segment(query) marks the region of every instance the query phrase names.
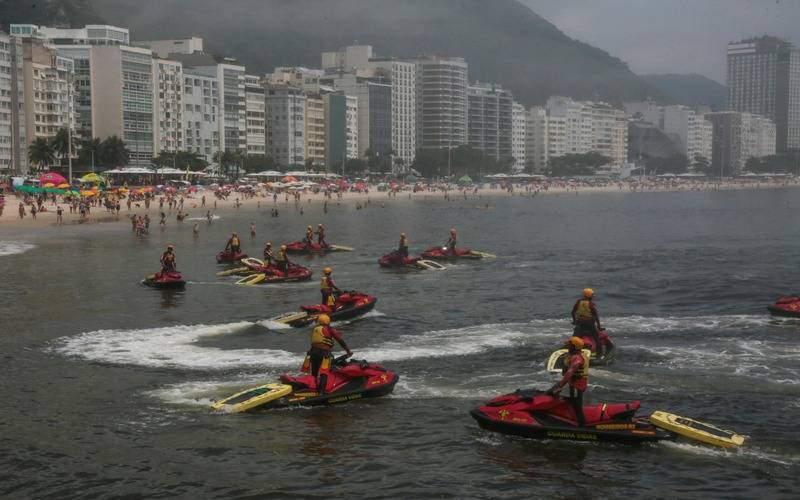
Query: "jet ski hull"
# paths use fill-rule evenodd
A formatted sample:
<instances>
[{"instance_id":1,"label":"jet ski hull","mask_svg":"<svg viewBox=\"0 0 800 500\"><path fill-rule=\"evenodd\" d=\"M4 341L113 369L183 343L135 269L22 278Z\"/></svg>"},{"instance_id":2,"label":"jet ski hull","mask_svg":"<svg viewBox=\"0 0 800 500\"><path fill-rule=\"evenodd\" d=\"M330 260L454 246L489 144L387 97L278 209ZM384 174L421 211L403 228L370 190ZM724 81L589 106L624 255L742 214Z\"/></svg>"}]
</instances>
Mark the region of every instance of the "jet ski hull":
<instances>
[{"instance_id":1,"label":"jet ski hull","mask_svg":"<svg viewBox=\"0 0 800 500\"><path fill-rule=\"evenodd\" d=\"M767 306L767 308L771 314L775 316L796 318L800 318L800 297L796 296L788 296L786 297L782 297L774 304Z\"/></svg>"},{"instance_id":2,"label":"jet ski hull","mask_svg":"<svg viewBox=\"0 0 800 500\"><path fill-rule=\"evenodd\" d=\"M470 412L481 428L491 431L534 439L558 439L584 441L604 441L628 443L654 442L667 439L674 439L675 435L657 427L646 418L636 417L635 413L639 408L639 402L594 405L583 407L587 425L578 426L570 402L562 398L547 395L539 391L528 390L497 397Z\"/></svg>"},{"instance_id":3,"label":"jet ski hull","mask_svg":"<svg viewBox=\"0 0 800 500\"><path fill-rule=\"evenodd\" d=\"M229 263L231 264L239 262L239 261L248 257L247 254L241 252L233 253L229 251L223 251L216 254L216 259L217 263L222 264Z\"/></svg>"},{"instance_id":4,"label":"jet ski hull","mask_svg":"<svg viewBox=\"0 0 800 500\"><path fill-rule=\"evenodd\" d=\"M160 272L150 276L141 281L143 284L152 288L164 290L181 290L185 288L186 282L179 273L170 273L169 275L162 277Z\"/></svg>"}]
</instances>

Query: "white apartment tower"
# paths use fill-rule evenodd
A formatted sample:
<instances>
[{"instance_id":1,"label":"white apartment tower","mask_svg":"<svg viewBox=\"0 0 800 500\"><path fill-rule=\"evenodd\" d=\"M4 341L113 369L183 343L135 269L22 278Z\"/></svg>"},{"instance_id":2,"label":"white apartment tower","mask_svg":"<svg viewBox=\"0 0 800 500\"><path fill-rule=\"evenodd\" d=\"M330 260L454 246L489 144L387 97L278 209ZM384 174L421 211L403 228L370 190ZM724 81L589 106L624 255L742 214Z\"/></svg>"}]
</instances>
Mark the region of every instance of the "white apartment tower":
<instances>
[{"instance_id":1,"label":"white apartment tower","mask_svg":"<svg viewBox=\"0 0 800 500\"><path fill-rule=\"evenodd\" d=\"M197 154L208 162L212 162L220 150L219 101L219 85L216 77L194 72L190 69L184 70L183 101L184 105L183 120L184 139L186 150Z\"/></svg>"},{"instance_id":2,"label":"white apartment tower","mask_svg":"<svg viewBox=\"0 0 800 500\"><path fill-rule=\"evenodd\" d=\"M527 114L524 105L514 102L512 106L512 135L511 139L512 153L514 160L512 167L515 171L520 171L524 170L527 162L526 153L527 131Z\"/></svg>"},{"instance_id":3,"label":"white apartment tower","mask_svg":"<svg viewBox=\"0 0 800 500\"><path fill-rule=\"evenodd\" d=\"M264 87L260 81L259 77L251 75L246 75L245 80L246 104L246 139L247 155L266 156L266 108L265 91Z\"/></svg>"},{"instance_id":4,"label":"white apartment tower","mask_svg":"<svg viewBox=\"0 0 800 500\"><path fill-rule=\"evenodd\" d=\"M180 62L163 59L153 59L154 110L153 115L154 147L153 156L158 156L161 152L173 153L185 150L183 111L184 81L183 68Z\"/></svg>"},{"instance_id":5,"label":"white apartment tower","mask_svg":"<svg viewBox=\"0 0 800 500\"><path fill-rule=\"evenodd\" d=\"M325 115L325 103L323 95L316 93L307 93L306 97L305 120L305 130L306 148L305 152L306 160L311 162L314 167L321 167L325 166L325 130L326 126Z\"/></svg>"},{"instance_id":6,"label":"white apartment tower","mask_svg":"<svg viewBox=\"0 0 800 500\"><path fill-rule=\"evenodd\" d=\"M569 98L557 96L548 99L546 108L547 116L547 149L548 159L569 154L584 154L590 152L597 152L612 159L615 166L625 164L627 157L628 125L624 111L613 108L608 103L587 101L583 102L573 100Z\"/></svg>"},{"instance_id":7,"label":"white apartment tower","mask_svg":"<svg viewBox=\"0 0 800 500\"><path fill-rule=\"evenodd\" d=\"M381 69L388 73L392 87L391 92L392 148L395 152L395 156L401 158L405 166L409 167L413 162L416 155L417 141L416 133L417 117L416 64L409 62L390 59L370 59L370 66L377 69Z\"/></svg>"},{"instance_id":8,"label":"white apartment tower","mask_svg":"<svg viewBox=\"0 0 800 500\"><path fill-rule=\"evenodd\" d=\"M713 157L712 168L718 172L722 171L726 174L738 174L742 173L746 165L747 160L752 157L761 157L775 154L777 141L777 127L771 120L748 113L728 111L722 112L708 113L704 115L706 119L713 123Z\"/></svg>"},{"instance_id":9,"label":"white apartment tower","mask_svg":"<svg viewBox=\"0 0 800 500\"><path fill-rule=\"evenodd\" d=\"M304 163L306 150L305 135L306 96L303 90L292 86L281 84L266 84L265 89L266 115L266 155L275 159L278 164L288 167L294 165L300 165Z\"/></svg>"},{"instance_id":10,"label":"white apartment tower","mask_svg":"<svg viewBox=\"0 0 800 500\"><path fill-rule=\"evenodd\" d=\"M14 38L0 32L0 172L22 174L27 173L28 164L26 146L26 134L24 106L23 73L23 54L21 44Z\"/></svg>"},{"instance_id":11,"label":"white apartment tower","mask_svg":"<svg viewBox=\"0 0 800 500\"><path fill-rule=\"evenodd\" d=\"M525 152L526 164L527 169L531 171L540 173L545 171L549 157L548 148L548 127L549 123L545 107L532 107L527 112L526 117L527 119Z\"/></svg>"},{"instance_id":12,"label":"white apartment tower","mask_svg":"<svg viewBox=\"0 0 800 500\"><path fill-rule=\"evenodd\" d=\"M468 80L468 63L462 58L434 56L428 56L409 60L416 63L417 83L417 149L445 149L467 144L468 120L468 100L467 96Z\"/></svg>"},{"instance_id":13,"label":"white apartment tower","mask_svg":"<svg viewBox=\"0 0 800 500\"><path fill-rule=\"evenodd\" d=\"M24 39L22 43L23 57L22 66L23 80L19 82L24 92L25 135L29 144L37 138L53 139L60 130L69 128L75 134L74 104L75 100L74 79L74 61L60 55L51 47L36 39Z\"/></svg>"}]
</instances>

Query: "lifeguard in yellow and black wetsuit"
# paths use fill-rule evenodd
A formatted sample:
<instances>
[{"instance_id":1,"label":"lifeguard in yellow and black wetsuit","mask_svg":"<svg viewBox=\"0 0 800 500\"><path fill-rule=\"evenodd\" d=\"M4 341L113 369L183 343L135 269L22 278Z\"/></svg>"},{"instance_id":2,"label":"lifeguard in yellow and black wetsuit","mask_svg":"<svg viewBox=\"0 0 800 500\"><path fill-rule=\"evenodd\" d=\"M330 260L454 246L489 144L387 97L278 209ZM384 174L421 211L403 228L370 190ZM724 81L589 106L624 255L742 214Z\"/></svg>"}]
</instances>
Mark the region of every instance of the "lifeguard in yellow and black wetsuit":
<instances>
[{"instance_id":1,"label":"lifeguard in yellow and black wetsuit","mask_svg":"<svg viewBox=\"0 0 800 500\"><path fill-rule=\"evenodd\" d=\"M315 379L318 393L324 395L327 383L327 379L331 366L331 355L334 345L334 341L338 342L346 352L349 357L353 354L338 331L330 326L330 317L324 314L319 316L317 320L318 324L312 331L311 338L311 346L303 363L302 371L310 373Z\"/></svg>"},{"instance_id":2,"label":"lifeguard in yellow and black wetsuit","mask_svg":"<svg viewBox=\"0 0 800 500\"><path fill-rule=\"evenodd\" d=\"M161 274L164 274L176 272L176 260L174 252L174 247L171 243L162 255L160 260L161 266Z\"/></svg>"},{"instance_id":3,"label":"lifeguard in yellow and black wetsuit","mask_svg":"<svg viewBox=\"0 0 800 500\"><path fill-rule=\"evenodd\" d=\"M278 267L284 274L288 274L289 267L290 263L287 254L287 246L282 244L275 258L275 262Z\"/></svg>"},{"instance_id":4,"label":"lifeguard in yellow and black wetsuit","mask_svg":"<svg viewBox=\"0 0 800 500\"><path fill-rule=\"evenodd\" d=\"M226 244L225 251L230 251L231 255L235 255L241 252L241 245L240 240L237 233L233 232L231 237Z\"/></svg>"},{"instance_id":5,"label":"lifeguard in yellow and black wetsuit","mask_svg":"<svg viewBox=\"0 0 800 500\"><path fill-rule=\"evenodd\" d=\"M272 250L272 243L268 242L265 247L263 251L263 255L264 265L268 267L272 264L274 258Z\"/></svg>"},{"instance_id":6,"label":"lifeguard in yellow and black wetsuit","mask_svg":"<svg viewBox=\"0 0 800 500\"><path fill-rule=\"evenodd\" d=\"M402 258L408 257L409 253L409 242L407 237L405 233L401 233L399 242L398 253Z\"/></svg>"},{"instance_id":7,"label":"lifeguard in yellow and black wetsuit","mask_svg":"<svg viewBox=\"0 0 800 500\"><path fill-rule=\"evenodd\" d=\"M445 246L450 254L455 255L456 253L457 237L457 233L455 228L450 229L450 235L448 240Z\"/></svg>"},{"instance_id":8,"label":"lifeguard in yellow and black wetsuit","mask_svg":"<svg viewBox=\"0 0 800 500\"><path fill-rule=\"evenodd\" d=\"M589 334L594 342L598 359L604 357L605 353L605 347L600 338L599 331L604 330L600 324L598 311L593 301L594 291L590 288L583 289L583 298L577 300L573 307L572 312L573 326L575 324L574 335L578 337L582 337L584 332Z\"/></svg>"},{"instance_id":9,"label":"lifeguard in yellow and black wetsuit","mask_svg":"<svg viewBox=\"0 0 800 500\"><path fill-rule=\"evenodd\" d=\"M305 236L304 241L305 246L310 247L313 245L314 233L313 227L309 225L307 228Z\"/></svg>"},{"instance_id":10,"label":"lifeguard in yellow and black wetsuit","mask_svg":"<svg viewBox=\"0 0 800 500\"><path fill-rule=\"evenodd\" d=\"M571 337L568 342L569 356L568 362L565 366L562 380L551 387L546 394L554 395L560 391L564 386L568 384L570 388L570 400L576 415L576 419L579 426L585 426L585 417L583 411L583 396L588 386L588 381L590 357L588 354L583 352L584 344L583 340L577 337Z\"/></svg>"},{"instance_id":11,"label":"lifeguard in yellow and black wetsuit","mask_svg":"<svg viewBox=\"0 0 800 500\"><path fill-rule=\"evenodd\" d=\"M325 229L323 225L319 223L316 232L317 238L317 242L320 246L321 247L327 247L328 245L325 239Z\"/></svg>"},{"instance_id":12,"label":"lifeguard in yellow and black wetsuit","mask_svg":"<svg viewBox=\"0 0 800 500\"><path fill-rule=\"evenodd\" d=\"M341 290L336 285L331 276L333 270L329 267L326 267L323 271L323 276L320 283L320 288L322 299L321 304L328 306L333 310L335 303L334 291L341 293Z\"/></svg>"}]
</instances>

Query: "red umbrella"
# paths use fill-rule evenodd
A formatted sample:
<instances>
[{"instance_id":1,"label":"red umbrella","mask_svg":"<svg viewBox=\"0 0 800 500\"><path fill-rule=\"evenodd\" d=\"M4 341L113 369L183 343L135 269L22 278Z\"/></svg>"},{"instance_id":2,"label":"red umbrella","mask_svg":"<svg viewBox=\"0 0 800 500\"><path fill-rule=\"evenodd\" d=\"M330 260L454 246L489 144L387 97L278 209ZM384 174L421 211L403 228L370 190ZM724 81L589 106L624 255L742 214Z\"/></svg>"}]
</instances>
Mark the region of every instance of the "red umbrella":
<instances>
[{"instance_id":1,"label":"red umbrella","mask_svg":"<svg viewBox=\"0 0 800 500\"><path fill-rule=\"evenodd\" d=\"M42 185L49 183L56 185L67 183L67 179L60 174L53 172L42 174L39 179Z\"/></svg>"},{"instance_id":2,"label":"red umbrella","mask_svg":"<svg viewBox=\"0 0 800 500\"><path fill-rule=\"evenodd\" d=\"M291 176L285 176L282 180L283 183L297 182L297 180L295 177Z\"/></svg>"}]
</instances>

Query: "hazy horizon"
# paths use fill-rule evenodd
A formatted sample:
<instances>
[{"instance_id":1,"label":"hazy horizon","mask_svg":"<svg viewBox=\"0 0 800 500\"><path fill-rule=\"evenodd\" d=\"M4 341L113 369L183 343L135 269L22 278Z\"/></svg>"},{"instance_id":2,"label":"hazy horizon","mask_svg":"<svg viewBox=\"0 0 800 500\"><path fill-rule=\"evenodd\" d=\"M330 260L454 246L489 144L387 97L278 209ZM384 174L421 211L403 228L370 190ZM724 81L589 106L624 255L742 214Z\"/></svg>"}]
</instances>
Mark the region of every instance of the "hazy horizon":
<instances>
[{"instance_id":1,"label":"hazy horizon","mask_svg":"<svg viewBox=\"0 0 800 500\"><path fill-rule=\"evenodd\" d=\"M787 38L800 44L796 26L800 20L800 2L737 0L639 0L566 0L555 2L548 0L519 0L571 37L598 47L628 63L632 71L638 74L665 73L697 73L725 84L725 51L728 42L766 34Z\"/></svg>"}]
</instances>

